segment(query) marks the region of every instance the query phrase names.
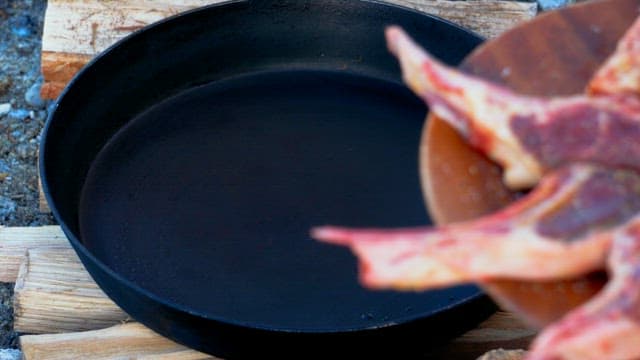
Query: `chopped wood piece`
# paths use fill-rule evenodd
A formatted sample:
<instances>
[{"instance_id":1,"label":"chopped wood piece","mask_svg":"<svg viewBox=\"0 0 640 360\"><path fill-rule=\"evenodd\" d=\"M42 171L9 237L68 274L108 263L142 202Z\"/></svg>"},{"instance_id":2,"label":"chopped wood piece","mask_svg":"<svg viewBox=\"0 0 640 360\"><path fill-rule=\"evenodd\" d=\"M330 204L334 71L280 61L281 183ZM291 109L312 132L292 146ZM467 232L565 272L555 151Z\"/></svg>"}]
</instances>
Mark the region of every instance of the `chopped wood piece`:
<instances>
[{"instance_id":1,"label":"chopped wood piece","mask_svg":"<svg viewBox=\"0 0 640 360\"><path fill-rule=\"evenodd\" d=\"M130 33L156 21L175 14L204 5L221 2L220 0L144 1L124 0L113 2L94 0L49 0L46 14L42 42L42 70L45 80L41 93L41 97L52 99L58 96L66 84L77 71L96 54ZM439 16L469 28L486 37L493 37L520 22L534 17L537 11L536 2L523 2L500 0L476 0L460 1L438 0L392 0L388 2L405 6Z\"/></svg>"},{"instance_id":2,"label":"chopped wood piece","mask_svg":"<svg viewBox=\"0 0 640 360\"><path fill-rule=\"evenodd\" d=\"M14 327L16 331L24 333L54 333L90 330L108 327L130 318L104 294L90 277L71 248L38 248L29 250L26 259L23 263L14 289Z\"/></svg>"},{"instance_id":3,"label":"chopped wood piece","mask_svg":"<svg viewBox=\"0 0 640 360\"><path fill-rule=\"evenodd\" d=\"M73 333L38 335L27 335L19 337L24 360L34 360L43 359L52 360L75 359L90 359L94 360L109 359L120 359L193 360L216 359L215 357L192 350L171 341L157 334L138 323L128 323L100 330Z\"/></svg>"},{"instance_id":4,"label":"chopped wood piece","mask_svg":"<svg viewBox=\"0 0 640 360\"><path fill-rule=\"evenodd\" d=\"M28 249L37 247L41 248L46 247L56 247L69 248L68 241L59 226L44 226L40 227L0 227L0 282L15 282L17 277L20 266L24 259Z\"/></svg>"}]
</instances>

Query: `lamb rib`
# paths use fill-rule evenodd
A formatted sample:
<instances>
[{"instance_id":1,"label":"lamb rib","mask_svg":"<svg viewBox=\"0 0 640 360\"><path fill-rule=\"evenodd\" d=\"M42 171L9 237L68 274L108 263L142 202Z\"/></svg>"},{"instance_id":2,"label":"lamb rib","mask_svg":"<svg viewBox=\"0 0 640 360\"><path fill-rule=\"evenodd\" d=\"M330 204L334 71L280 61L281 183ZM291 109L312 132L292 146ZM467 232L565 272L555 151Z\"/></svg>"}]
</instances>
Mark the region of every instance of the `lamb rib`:
<instances>
[{"instance_id":1,"label":"lamb rib","mask_svg":"<svg viewBox=\"0 0 640 360\"><path fill-rule=\"evenodd\" d=\"M506 184L513 188L536 187L527 195L501 211L477 220L435 228L401 229L352 229L328 226L314 229L313 236L325 242L349 246L361 260L361 282L370 287L419 290L468 282L484 283L496 279L553 280L571 278L595 270L608 268L610 279L605 288L593 298L544 330L534 343L527 360L590 359L640 359L640 194L640 118L640 18L626 33L614 53L592 79L585 95L548 99L516 95L507 89L463 73L439 63L420 48L398 27L390 27L386 33L389 48L399 58L406 83L429 104L431 111L451 125L473 145L504 167Z\"/></svg>"},{"instance_id":2,"label":"lamb rib","mask_svg":"<svg viewBox=\"0 0 640 360\"><path fill-rule=\"evenodd\" d=\"M640 18L638 18L625 33L618 43L615 51L598 70L593 77L587 87L587 92L592 95L627 95L640 96Z\"/></svg>"},{"instance_id":3,"label":"lamb rib","mask_svg":"<svg viewBox=\"0 0 640 360\"><path fill-rule=\"evenodd\" d=\"M550 326L539 335L533 345L527 360L578 359L586 360L619 359L640 359L640 216L636 216L627 226L621 228L614 233L611 253L608 260L610 279L603 291L597 295L586 304L569 313L557 323Z\"/></svg>"},{"instance_id":4,"label":"lamb rib","mask_svg":"<svg viewBox=\"0 0 640 360\"><path fill-rule=\"evenodd\" d=\"M528 188L536 184L546 172L569 163L579 161L591 161L610 166L640 169L640 105L640 101L637 97L579 95L570 97L548 99L517 95L508 89L450 68L434 59L421 48L400 28L390 27L386 32L389 48L399 58L405 82L429 104L430 110L452 126L473 146L485 153L504 168L504 184L515 189Z\"/></svg>"},{"instance_id":5,"label":"lamb rib","mask_svg":"<svg viewBox=\"0 0 640 360\"><path fill-rule=\"evenodd\" d=\"M623 224L640 210L640 175L633 171L583 164L574 164L558 170L546 176L532 192L503 210L478 220L435 228L399 229L352 229L336 227L322 227L314 229L312 236L326 242L349 246L361 260L361 280L366 286L374 288L423 289L469 282L480 282L497 278L513 278L535 280L544 280L577 276L603 267L612 232L616 226Z\"/></svg>"}]
</instances>

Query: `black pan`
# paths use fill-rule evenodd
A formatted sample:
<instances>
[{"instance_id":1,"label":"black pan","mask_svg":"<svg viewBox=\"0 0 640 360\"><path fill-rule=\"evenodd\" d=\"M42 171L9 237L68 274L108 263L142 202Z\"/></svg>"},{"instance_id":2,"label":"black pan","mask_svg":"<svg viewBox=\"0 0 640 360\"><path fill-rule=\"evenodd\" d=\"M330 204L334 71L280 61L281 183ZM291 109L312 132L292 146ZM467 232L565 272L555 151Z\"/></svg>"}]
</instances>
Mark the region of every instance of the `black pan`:
<instances>
[{"instance_id":1,"label":"black pan","mask_svg":"<svg viewBox=\"0 0 640 360\"><path fill-rule=\"evenodd\" d=\"M132 317L165 336L199 350L223 357L273 356L421 354L439 342L474 325L494 308L476 287L466 286L420 293L366 290L357 283L355 259L347 250L315 242L308 236L310 227L328 223L359 226L407 226L430 224L419 186L417 152L426 107L401 84L398 65L386 50L382 31L387 24L401 24L427 48L448 63L456 64L481 41L477 36L442 20L398 7L363 1L273 1L234 2L204 8L155 24L125 39L94 60L66 87L48 121L41 144L40 167L44 189L53 212L89 272L105 292Z\"/></svg>"}]
</instances>

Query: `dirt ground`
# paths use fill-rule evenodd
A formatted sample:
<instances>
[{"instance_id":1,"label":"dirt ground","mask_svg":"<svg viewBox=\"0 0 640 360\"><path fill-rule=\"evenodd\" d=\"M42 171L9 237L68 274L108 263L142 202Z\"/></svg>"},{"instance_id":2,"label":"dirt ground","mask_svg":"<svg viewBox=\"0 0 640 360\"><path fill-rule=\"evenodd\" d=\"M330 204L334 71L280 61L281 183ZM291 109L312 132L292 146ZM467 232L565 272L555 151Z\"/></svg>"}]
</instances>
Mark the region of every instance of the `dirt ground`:
<instances>
[{"instance_id":1,"label":"dirt ground","mask_svg":"<svg viewBox=\"0 0 640 360\"><path fill-rule=\"evenodd\" d=\"M40 133L46 119L48 102L43 101L38 94L41 79L39 66L40 58L40 42L44 12L46 5L45 0L0 0L0 224L6 226L34 226L55 223L50 214L41 214L38 209L37 151L40 138ZM13 330L13 316L11 299L13 284L0 283L0 348L17 348L17 338Z\"/></svg>"}]
</instances>

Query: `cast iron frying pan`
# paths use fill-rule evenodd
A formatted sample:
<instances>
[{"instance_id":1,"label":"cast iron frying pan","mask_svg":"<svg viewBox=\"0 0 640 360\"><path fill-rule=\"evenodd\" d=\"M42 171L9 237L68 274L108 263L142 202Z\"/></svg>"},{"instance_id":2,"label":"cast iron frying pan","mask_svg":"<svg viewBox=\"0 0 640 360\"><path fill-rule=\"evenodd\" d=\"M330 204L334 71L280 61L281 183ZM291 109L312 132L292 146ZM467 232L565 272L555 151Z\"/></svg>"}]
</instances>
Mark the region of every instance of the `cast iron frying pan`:
<instances>
[{"instance_id":1,"label":"cast iron frying pan","mask_svg":"<svg viewBox=\"0 0 640 360\"><path fill-rule=\"evenodd\" d=\"M421 354L439 341L466 329L488 314L490 306L475 287L466 286L420 293L366 290L358 282L354 258L347 250L318 243L308 236L310 227L329 223L358 226L410 226L430 224L419 185L417 153L426 107L402 85L397 64L384 47L383 26L399 23L442 60L455 64L481 41L478 37L441 20L398 7L363 1L248 1L208 7L153 25L112 47L83 70L61 96L43 134L41 169L45 191L54 213L89 272L106 293L131 316L160 333L196 349L224 357L360 354Z\"/></svg>"}]
</instances>

